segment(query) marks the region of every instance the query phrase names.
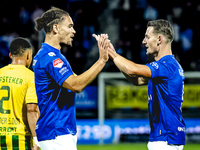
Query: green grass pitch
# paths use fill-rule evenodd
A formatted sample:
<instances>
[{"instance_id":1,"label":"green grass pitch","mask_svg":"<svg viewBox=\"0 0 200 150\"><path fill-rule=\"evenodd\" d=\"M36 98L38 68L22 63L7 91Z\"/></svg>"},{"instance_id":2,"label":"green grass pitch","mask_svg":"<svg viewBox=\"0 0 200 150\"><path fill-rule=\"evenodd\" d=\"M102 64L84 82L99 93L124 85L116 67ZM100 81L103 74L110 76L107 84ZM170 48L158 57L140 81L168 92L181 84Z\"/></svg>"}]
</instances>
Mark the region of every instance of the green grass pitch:
<instances>
[{"instance_id":1,"label":"green grass pitch","mask_svg":"<svg viewBox=\"0 0 200 150\"><path fill-rule=\"evenodd\" d=\"M112 144L106 145L108 144L102 145L78 145L77 148L79 150L148 150L147 147L147 143L137 143L133 144L127 143L123 143L125 144ZM187 144L185 145L183 150L200 150L200 144Z\"/></svg>"}]
</instances>

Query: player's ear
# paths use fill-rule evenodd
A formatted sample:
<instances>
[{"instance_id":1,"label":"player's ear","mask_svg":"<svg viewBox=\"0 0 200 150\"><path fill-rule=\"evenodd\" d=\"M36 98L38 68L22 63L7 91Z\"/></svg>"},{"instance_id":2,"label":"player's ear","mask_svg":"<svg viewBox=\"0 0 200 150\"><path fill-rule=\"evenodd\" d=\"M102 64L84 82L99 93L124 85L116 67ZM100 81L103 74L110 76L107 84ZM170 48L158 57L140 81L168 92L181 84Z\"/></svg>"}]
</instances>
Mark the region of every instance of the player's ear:
<instances>
[{"instance_id":1,"label":"player's ear","mask_svg":"<svg viewBox=\"0 0 200 150\"><path fill-rule=\"evenodd\" d=\"M53 32L57 34L59 29L58 24L54 24L53 27Z\"/></svg>"},{"instance_id":2,"label":"player's ear","mask_svg":"<svg viewBox=\"0 0 200 150\"><path fill-rule=\"evenodd\" d=\"M162 43L163 39L163 37L164 36L160 35L159 34L157 42L157 46L158 46Z\"/></svg>"},{"instance_id":3,"label":"player's ear","mask_svg":"<svg viewBox=\"0 0 200 150\"><path fill-rule=\"evenodd\" d=\"M25 59L29 60L29 52L27 50L26 56L27 58Z\"/></svg>"},{"instance_id":4,"label":"player's ear","mask_svg":"<svg viewBox=\"0 0 200 150\"><path fill-rule=\"evenodd\" d=\"M9 56L12 60L12 56L11 53L9 53Z\"/></svg>"},{"instance_id":5,"label":"player's ear","mask_svg":"<svg viewBox=\"0 0 200 150\"><path fill-rule=\"evenodd\" d=\"M27 60L31 59L29 58L32 57L31 51L29 49L27 52Z\"/></svg>"}]
</instances>

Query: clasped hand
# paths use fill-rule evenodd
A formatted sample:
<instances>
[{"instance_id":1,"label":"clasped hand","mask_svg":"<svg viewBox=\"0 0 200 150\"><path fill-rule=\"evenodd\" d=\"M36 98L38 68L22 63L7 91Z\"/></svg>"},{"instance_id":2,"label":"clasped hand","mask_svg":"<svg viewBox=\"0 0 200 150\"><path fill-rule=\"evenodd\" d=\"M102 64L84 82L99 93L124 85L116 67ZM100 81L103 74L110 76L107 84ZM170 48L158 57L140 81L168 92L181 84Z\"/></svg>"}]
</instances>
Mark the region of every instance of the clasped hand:
<instances>
[{"instance_id":1,"label":"clasped hand","mask_svg":"<svg viewBox=\"0 0 200 150\"><path fill-rule=\"evenodd\" d=\"M99 49L99 55L100 53L99 59L105 61L103 62L107 62L110 56L111 59L114 59L116 56L117 55L113 46L108 38L108 35L107 34L103 34L99 35L93 34L93 37L97 40Z\"/></svg>"}]
</instances>

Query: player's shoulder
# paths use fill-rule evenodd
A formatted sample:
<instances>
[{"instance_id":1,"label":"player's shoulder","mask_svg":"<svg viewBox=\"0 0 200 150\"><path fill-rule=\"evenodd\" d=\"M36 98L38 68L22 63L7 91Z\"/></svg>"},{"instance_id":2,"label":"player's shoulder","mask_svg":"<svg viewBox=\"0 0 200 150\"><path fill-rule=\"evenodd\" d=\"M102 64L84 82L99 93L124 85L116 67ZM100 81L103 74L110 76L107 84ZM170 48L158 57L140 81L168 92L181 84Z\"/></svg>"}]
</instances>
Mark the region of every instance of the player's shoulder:
<instances>
[{"instance_id":1,"label":"player's shoulder","mask_svg":"<svg viewBox=\"0 0 200 150\"><path fill-rule=\"evenodd\" d=\"M0 69L1 70L5 69L8 65L6 66L4 66L1 68Z\"/></svg>"},{"instance_id":2,"label":"player's shoulder","mask_svg":"<svg viewBox=\"0 0 200 150\"><path fill-rule=\"evenodd\" d=\"M23 72L24 76L28 77L32 76L30 77L34 77L34 72L28 68L24 67L21 67L20 70L20 72Z\"/></svg>"},{"instance_id":3,"label":"player's shoulder","mask_svg":"<svg viewBox=\"0 0 200 150\"><path fill-rule=\"evenodd\" d=\"M28 68L25 67L23 70L23 74L22 78L25 82L26 80L26 84L27 82L28 84L33 81L34 81L34 72Z\"/></svg>"},{"instance_id":4,"label":"player's shoulder","mask_svg":"<svg viewBox=\"0 0 200 150\"><path fill-rule=\"evenodd\" d=\"M46 54L46 58L47 58L49 63L52 63L56 61L57 60L62 60L61 55L58 53L51 51Z\"/></svg>"},{"instance_id":5,"label":"player's shoulder","mask_svg":"<svg viewBox=\"0 0 200 150\"><path fill-rule=\"evenodd\" d=\"M168 67L172 67L176 65L177 65L178 62L177 61L174 57L173 55L168 55L166 56L165 56L159 60L155 62L157 62L160 66L161 65Z\"/></svg>"},{"instance_id":6,"label":"player's shoulder","mask_svg":"<svg viewBox=\"0 0 200 150\"><path fill-rule=\"evenodd\" d=\"M180 64L172 54L170 58L169 56L166 60L167 61L163 61L167 63L165 64L169 67L176 69L182 69L181 65Z\"/></svg>"},{"instance_id":7,"label":"player's shoulder","mask_svg":"<svg viewBox=\"0 0 200 150\"><path fill-rule=\"evenodd\" d=\"M46 48L41 48L38 52L34 58L37 58L35 59L40 58L42 62L43 61L50 60L56 57L60 57L60 55L59 50L56 50L48 48L44 49Z\"/></svg>"},{"instance_id":8,"label":"player's shoulder","mask_svg":"<svg viewBox=\"0 0 200 150\"><path fill-rule=\"evenodd\" d=\"M25 67L24 70L27 74L34 74L34 72L28 68Z\"/></svg>"},{"instance_id":9,"label":"player's shoulder","mask_svg":"<svg viewBox=\"0 0 200 150\"><path fill-rule=\"evenodd\" d=\"M37 67L42 68L46 68L44 67L48 66L48 64L53 63L53 61L61 57L60 56L58 53L57 53L53 51L47 51L47 52L36 55L33 60L33 66L40 65L36 67L39 68Z\"/></svg>"},{"instance_id":10,"label":"player's shoulder","mask_svg":"<svg viewBox=\"0 0 200 150\"><path fill-rule=\"evenodd\" d=\"M0 76L1 76L6 68L6 66L5 66L1 68L0 69Z\"/></svg>"},{"instance_id":11,"label":"player's shoulder","mask_svg":"<svg viewBox=\"0 0 200 150\"><path fill-rule=\"evenodd\" d=\"M55 56L59 54L59 50L58 50L51 46L45 43L43 43L41 49L37 52L36 57L40 57L45 58L43 57L47 58L50 58Z\"/></svg>"},{"instance_id":12,"label":"player's shoulder","mask_svg":"<svg viewBox=\"0 0 200 150\"><path fill-rule=\"evenodd\" d=\"M181 65L180 64L173 55L172 56L168 58L168 60L166 64L169 72L170 72L170 77L171 79L175 77L179 77L177 76L176 75L178 74L183 77L184 77L184 71Z\"/></svg>"},{"instance_id":13,"label":"player's shoulder","mask_svg":"<svg viewBox=\"0 0 200 150\"><path fill-rule=\"evenodd\" d=\"M0 72L7 69L9 65L7 65L5 66L1 68L0 67Z\"/></svg>"}]
</instances>

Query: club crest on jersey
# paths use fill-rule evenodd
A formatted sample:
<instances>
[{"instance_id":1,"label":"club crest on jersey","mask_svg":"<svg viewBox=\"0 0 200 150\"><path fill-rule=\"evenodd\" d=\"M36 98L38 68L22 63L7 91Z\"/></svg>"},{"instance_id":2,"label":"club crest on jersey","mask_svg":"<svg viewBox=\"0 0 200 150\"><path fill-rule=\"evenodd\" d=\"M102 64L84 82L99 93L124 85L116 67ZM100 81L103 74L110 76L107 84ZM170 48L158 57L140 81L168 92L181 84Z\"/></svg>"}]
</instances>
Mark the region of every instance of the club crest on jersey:
<instances>
[{"instance_id":1,"label":"club crest on jersey","mask_svg":"<svg viewBox=\"0 0 200 150\"><path fill-rule=\"evenodd\" d=\"M154 67L156 69L160 68L159 67L159 66L156 62L153 62L149 64Z\"/></svg>"},{"instance_id":2,"label":"club crest on jersey","mask_svg":"<svg viewBox=\"0 0 200 150\"><path fill-rule=\"evenodd\" d=\"M53 63L54 67L57 68L61 68L63 65L63 61L59 58L53 61Z\"/></svg>"}]
</instances>

